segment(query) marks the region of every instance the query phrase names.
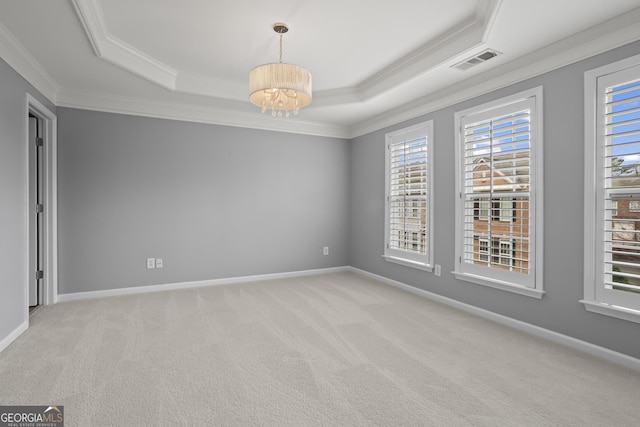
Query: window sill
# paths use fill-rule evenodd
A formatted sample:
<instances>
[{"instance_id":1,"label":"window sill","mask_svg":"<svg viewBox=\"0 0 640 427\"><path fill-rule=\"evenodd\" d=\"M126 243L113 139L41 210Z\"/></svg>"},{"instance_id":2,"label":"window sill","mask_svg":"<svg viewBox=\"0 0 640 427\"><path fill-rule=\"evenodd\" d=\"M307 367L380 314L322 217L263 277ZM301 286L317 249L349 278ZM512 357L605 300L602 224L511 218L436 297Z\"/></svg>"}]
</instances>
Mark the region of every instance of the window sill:
<instances>
[{"instance_id":1,"label":"window sill","mask_svg":"<svg viewBox=\"0 0 640 427\"><path fill-rule=\"evenodd\" d=\"M478 276L466 273L454 272L453 273L457 279L478 284L489 287L523 295L534 298L541 299L545 293L545 291L524 287L507 282L490 280L483 277Z\"/></svg>"},{"instance_id":2,"label":"window sill","mask_svg":"<svg viewBox=\"0 0 640 427\"><path fill-rule=\"evenodd\" d=\"M587 311L621 319L633 322L640 323L640 311L625 308L595 301L582 300L580 301L584 306Z\"/></svg>"},{"instance_id":3,"label":"window sill","mask_svg":"<svg viewBox=\"0 0 640 427\"><path fill-rule=\"evenodd\" d=\"M415 261L405 259L386 255L383 255L383 257L386 261L395 263L414 268L430 272L432 272L433 268L432 266L427 264Z\"/></svg>"}]
</instances>

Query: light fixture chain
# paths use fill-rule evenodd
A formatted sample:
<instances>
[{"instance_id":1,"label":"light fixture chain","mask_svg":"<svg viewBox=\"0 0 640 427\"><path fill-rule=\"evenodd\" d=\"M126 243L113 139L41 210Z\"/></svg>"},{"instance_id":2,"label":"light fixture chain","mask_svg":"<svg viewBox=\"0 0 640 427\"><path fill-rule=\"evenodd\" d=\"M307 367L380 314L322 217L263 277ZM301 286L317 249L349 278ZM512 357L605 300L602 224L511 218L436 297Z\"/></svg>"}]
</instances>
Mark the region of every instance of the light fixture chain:
<instances>
[{"instance_id":1,"label":"light fixture chain","mask_svg":"<svg viewBox=\"0 0 640 427\"><path fill-rule=\"evenodd\" d=\"M283 33L281 32L279 33L280 41L280 51L279 62L282 63L282 47Z\"/></svg>"}]
</instances>

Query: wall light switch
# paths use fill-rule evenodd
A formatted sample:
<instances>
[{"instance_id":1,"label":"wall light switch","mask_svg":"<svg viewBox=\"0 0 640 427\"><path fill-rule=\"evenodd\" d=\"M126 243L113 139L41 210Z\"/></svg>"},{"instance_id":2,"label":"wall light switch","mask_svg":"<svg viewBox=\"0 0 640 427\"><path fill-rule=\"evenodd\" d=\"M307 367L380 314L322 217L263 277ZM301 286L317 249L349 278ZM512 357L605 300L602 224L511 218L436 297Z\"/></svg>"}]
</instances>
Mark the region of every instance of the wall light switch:
<instances>
[{"instance_id":1,"label":"wall light switch","mask_svg":"<svg viewBox=\"0 0 640 427\"><path fill-rule=\"evenodd\" d=\"M441 265L437 264L435 266L435 272L434 270L435 276L441 276Z\"/></svg>"},{"instance_id":2,"label":"wall light switch","mask_svg":"<svg viewBox=\"0 0 640 427\"><path fill-rule=\"evenodd\" d=\"M156 262L155 258L147 258L147 269L154 269L156 266Z\"/></svg>"},{"instance_id":3,"label":"wall light switch","mask_svg":"<svg viewBox=\"0 0 640 427\"><path fill-rule=\"evenodd\" d=\"M156 258L155 263L155 268L163 268L163 259L161 258Z\"/></svg>"},{"instance_id":4,"label":"wall light switch","mask_svg":"<svg viewBox=\"0 0 640 427\"><path fill-rule=\"evenodd\" d=\"M324 247L323 250L323 255L327 256L329 253L329 247Z\"/></svg>"}]
</instances>

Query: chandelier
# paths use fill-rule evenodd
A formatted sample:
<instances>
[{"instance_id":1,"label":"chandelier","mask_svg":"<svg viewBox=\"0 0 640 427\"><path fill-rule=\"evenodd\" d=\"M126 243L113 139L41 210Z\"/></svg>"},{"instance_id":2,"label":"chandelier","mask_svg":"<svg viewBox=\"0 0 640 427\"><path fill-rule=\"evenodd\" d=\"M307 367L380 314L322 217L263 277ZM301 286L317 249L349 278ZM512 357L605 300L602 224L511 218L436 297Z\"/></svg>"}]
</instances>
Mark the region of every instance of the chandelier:
<instances>
[{"instance_id":1,"label":"chandelier","mask_svg":"<svg viewBox=\"0 0 640 427\"><path fill-rule=\"evenodd\" d=\"M310 104L312 99L312 78L310 72L304 68L296 65L282 62L282 35L289 31L285 23L277 23L273 25L273 29L280 37L280 52L279 63L272 63L260 65L252 69L249 74L250 102L262 108L263 113L270 109L273 116L282 116L289 117L290 112L297 114L299 109Z\"/></svg>"}]
</instances>

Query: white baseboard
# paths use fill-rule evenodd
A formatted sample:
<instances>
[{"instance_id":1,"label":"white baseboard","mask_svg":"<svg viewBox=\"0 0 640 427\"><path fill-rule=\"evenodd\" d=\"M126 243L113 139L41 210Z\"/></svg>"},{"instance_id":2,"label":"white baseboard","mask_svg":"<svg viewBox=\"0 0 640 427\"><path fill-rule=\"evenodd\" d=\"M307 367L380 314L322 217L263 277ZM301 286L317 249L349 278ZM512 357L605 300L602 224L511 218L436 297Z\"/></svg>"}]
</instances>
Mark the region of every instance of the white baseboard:
<instances>
[{"instance_id":1,"label":"white baseboard","mask_svg":"<svg viewBox=\"0 0 640 427\"><path fill-rule=\"evenodd\" d=\"M636 358L562 334L502 315L464 303L381 276L362 270L350 266L348 270L367 277L375 279L381 282L428 299L448 305L504 325L530 334L571 348L640 372L640 359Z\"/></svg>"},{"instance_id":2,"label":"white baseboard","mask_svg":"<svg viewBox=\"0 0 640 427\"><path fill-rule=\"evenodd\" d=\"M338 272L349 271L350 267L338 267L299 271L247 276L209 280L143 286L105 290L62 294L58 294L58 302L62 302L100 298L165 291L185 289L212 286L226 285L294 277L299 277L320 274L325 274Z\"/></svg>"},{"instance_id":3,"label":"white baseboard","mask_svg":"<svg viewBox=\"0 0 640 427\"><path fill-rule=\"evenodd\" d=\"M414 294L467 312L524 332L574 349L640 372L640 359L636 358L568 336L461 302L381 276L350 266L339 267L279 273L236 277L210 280L154 285L75 293L58 295L58 302L62 302L137 294L212 286L227 285L295 277L350 271L376 280ZM27 329L27 321L0 342L0 352L5 348L23 332Z\"/></svg>"},{"instance_id":4,"label":"white baseboard","mask_svg":"<svg viewBox=\"0 0 640 427\"><path fill-rule=\"evenodd\" d=\"M0 353L5 349L25 331L28 329L28 321L26 321L21 324L13 331L6 337L0 341Z\"/></svg>"}]
</instances>

